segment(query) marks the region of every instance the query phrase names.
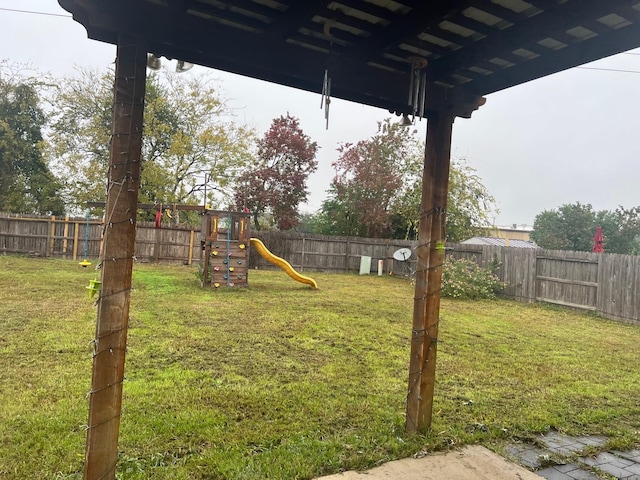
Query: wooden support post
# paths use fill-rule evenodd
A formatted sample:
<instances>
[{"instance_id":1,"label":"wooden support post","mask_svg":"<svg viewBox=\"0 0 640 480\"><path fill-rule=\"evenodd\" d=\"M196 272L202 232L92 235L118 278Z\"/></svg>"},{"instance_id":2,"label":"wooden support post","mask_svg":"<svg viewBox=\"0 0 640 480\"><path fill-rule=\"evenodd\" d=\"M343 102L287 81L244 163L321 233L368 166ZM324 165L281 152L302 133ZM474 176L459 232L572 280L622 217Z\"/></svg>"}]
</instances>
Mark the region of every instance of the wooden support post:
<instances>
[{"instance_id":1,"label":"wooden support post","mask_svg":"<svg viewBox=\"0 0 640 480\"><path fill-rule=\"evenodd\" d=\"M410 433L427 430L431 425L435 376L442 267L444 257L444 233L448 186L452 128L454 115L447 112L431 113L428 119L418 244L417 251L418 261L416 275L413 322L406 416L406 430Z\"/></svg>"},{"instance_id":2,"label":"wooden support post","mask_svg":"<svg viewBox=\"0 0 640 480\"><path fill-rule=\"evenodd\" d=\"M131 282L135 244L136 209L139 183L146 68L146 49L131 38L120 37L118 42L116 58L112 137L109 164L107 201L104 225L104 252L102 258L101 290L99 296L90 399L84 473L84 480L114 480L118 456L118 440L120 421L130 299Z\"/></svg>"}]
</instances>

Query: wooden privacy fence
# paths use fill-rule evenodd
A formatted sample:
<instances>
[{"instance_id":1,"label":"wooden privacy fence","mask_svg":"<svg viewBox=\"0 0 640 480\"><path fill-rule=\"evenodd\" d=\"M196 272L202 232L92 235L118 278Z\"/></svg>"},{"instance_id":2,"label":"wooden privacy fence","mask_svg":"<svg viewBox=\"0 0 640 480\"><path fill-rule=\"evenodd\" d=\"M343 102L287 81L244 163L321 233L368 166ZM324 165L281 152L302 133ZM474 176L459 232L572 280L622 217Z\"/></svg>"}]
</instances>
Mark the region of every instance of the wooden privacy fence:
<instances>
[{"instance_id":1,"label":"wooden privacy fence","mask_svg":"<svg viewBox=\"0 0 640 480\"><path fill-rule=\"evenodd\" d=\"M89 257L98 258L100 250L102 222L91 218L87 224L86 218L77 217L73 218L68 217L58 218L54 216L48 217L28 217L0 214L0 253L29 254L33 256L55 256L74 259Z\"/></svg>"},{"instance_id":2,"label":"wooden privacy fence","mask_svg":"<svg viewBox=\"0 0 640 480\"><path fill-rule=\"evenodd\" d=\"M340 273L358 271L361 256L372 256L372 265L376 271L378 260L384 260L384 271L399 274L410 274L410 264L394 261L392 257L394 251L402 247L412 247L413 243L409 241L326 236L276 232L252 232L275 254L285 259L297 269ZM90 219L88 226L85 217L31 217L0 214L0 253L28 254L33 256L69 258L74 259L83 258L86 249L88 258L95 259L100 256L103 224L101 219ZM164 224L161 228L156 228L152 222L137 222L135 257L139 261L164 262L189 264L200 259L200 227ZM252 250L249 262L251 268L276 268ZM86 241L87 230L89 235Z\"/></svg>"},{"instance_id":3,"label":"wooden privacy fence","mask_svg":"<svg viewBox=\"0 0 640 480\"><path fill-rule=\"evenodd\" d=\"M254 232L254 236L260 238L272 253L285 259L295 268L301 271L309 270L339 273L358 272L362 255L372 257L371 267L373 271L377 272L379 259L383 261L383 269L385 273L393 272L397 274L409 274L412 267L409 262L399 262L393 259L393 253L398 249L404 247L413 248L414 242L402 240L392 240L352 237L317 235L295 233L269 232L258 231ZM255 268L275 268L252 250L250 256L250 267Z\"/></svg>"},{"instance_id":4,"label":"wooden privacy fence","mask_svg":"<svg viewBox=\"0 0 640 480\"><path fill-rule=\"evenodd\" d=\"M468 258L485 267L499 264L498 277L507 284L502 296L525 302L544 302L596 312L609 318L626 321L640 321L640 257L627 255L511 248L507 247L451 244L447 248L447 254L456 258ZM384 273L410 277L416 265L415 253L407 263L393 259L393 252L402 247L415 248L415 242L408 241L329 236L275 232L254 232L274 254L283 258L299 271L321 271L338 273L359 272L361 256L372 257L371 270L377 273L378 261L382 261ZM76 259L83 258L86 247L90 259L98 258L101 247L102 222L93 218L88 225L89 239L85 241L87 226L85 218L19 217L0 214L0 253L15 253ZM138 261L191 263L200 259L199 227L172 226L166 225L157 230L152 223L137 223L136 256ZM275 268L252 249L249 259L250 268L270 269Z\"/></svg>"},{"instance_id":5,"label":"wooden privacy fence","mask_svg":"<svg viewBox=\"0 0 640 480\"><path fill-rule=\"evenodd\" d=\"M103 223L101 219L87 219L83 217L30 217L0 214L0 253L28 254L34 256L67 258L75 260L86 257L90 259L98 258L102 249L102 237ZM135 255L137 260L142 261L192 263L193 259L199 259L200 244L195 242L196 234L201 229L185 226L164 226L157 230L152 222L139 222L137 226Z\"/></svg>"},{"instance_id":6,"label":"wooden privacy fence","mask_svg":"<svg viewBox=\"0 0 640 480\"><path fill-rule=\"evenodd\" d=\"M453 245L450 254L457 258L471 258L483 266L489 266L497 260L500 264L498 275L507 286L501 295L520 301L529 302L544 302L591 311L612 319L626 321L640 321L640 256L600 253L581 252L535 249L524 249L490 246L462 245Z\"/></svg>"}]
</instances>

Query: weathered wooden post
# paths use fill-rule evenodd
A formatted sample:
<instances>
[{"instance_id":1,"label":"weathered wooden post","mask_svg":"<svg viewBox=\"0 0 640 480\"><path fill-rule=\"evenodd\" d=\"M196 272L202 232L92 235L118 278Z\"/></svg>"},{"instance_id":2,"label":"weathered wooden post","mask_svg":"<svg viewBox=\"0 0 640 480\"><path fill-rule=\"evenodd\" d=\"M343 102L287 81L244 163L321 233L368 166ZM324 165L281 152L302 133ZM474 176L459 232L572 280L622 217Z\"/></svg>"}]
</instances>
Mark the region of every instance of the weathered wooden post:
<instances>
[{"instance_id":1,"label":"weathered wooden post","mask_svg":"<svg viewBox=\"0 0 640 480\"><path fill-rule=\"evenodd\" d=\"M420 220L417 252L418 262L415 277L414 307L407 406L406 426L407 432L415 432L430 427L435 379L435 369L437 346L442 265L444 257L444 231L450 158L451 135L454 117L448 113L431 114L428 120Z\"/></svg>"},{"instance_id":2,"label":"weathered wooden post","mask_svg":"<svg viewBox=\"0 0 640 480\"><path fill-rule=\"evenodd\" d=\"M94 351L84 474L84 480L114 479L118 456L118 438L120 421L132 273L135 242L135 229L139 181L146 70L146 51L134 38L122 37L118 41L115 74L113 121L108 177L108 188L105 214L103 250L101 254L102 269Z\"/></svg>"},{"instance_id":3,"label":"weathered wooden post","mask_svg":"<svg viewBox=\"0 0 640 480\"><path fill-rule=\"evenodd\" d=\"M430 83L428 90L428 117L419 230L417 253L418 258L415 279L414 306L406 414L406 430L410 433L426 430L431 427L435 378L439 319L440 297L442 282L442 267L445 252L444 243L446 239L445 228L451 147L452 127L456 116L470 117L472 112L485 102L485 98L447 99L445 93Z\"/></svg>"}]
</instances>

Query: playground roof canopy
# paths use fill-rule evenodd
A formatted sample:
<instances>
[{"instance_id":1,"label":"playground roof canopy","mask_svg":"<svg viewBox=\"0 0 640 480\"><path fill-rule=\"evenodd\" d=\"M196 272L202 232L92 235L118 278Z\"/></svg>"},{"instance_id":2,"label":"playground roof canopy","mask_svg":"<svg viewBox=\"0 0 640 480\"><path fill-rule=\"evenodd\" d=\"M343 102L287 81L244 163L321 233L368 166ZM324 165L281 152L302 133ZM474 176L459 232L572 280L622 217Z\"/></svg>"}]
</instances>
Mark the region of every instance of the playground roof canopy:
<instances>
[{"instance_id":1,"label":"playground roof canopy","mask_svg":"<svg viewBox=\"0 0 640 480\"><path fill-rule=\"evenodd\" d=\"M429 82L441 86L452 99L484 95L568 68L640 46L640 0L260 0L59 0L60 5L73 14L75 20L84 25L90 38L116 44L119 34L135 35L147 42L149 52L247 76L319 93L322 88L324 69L328 66L332 80L332 96L387 109L399 113L409 112L408 96L412 56L427 59Z\"/></svg>"}]
</instances>

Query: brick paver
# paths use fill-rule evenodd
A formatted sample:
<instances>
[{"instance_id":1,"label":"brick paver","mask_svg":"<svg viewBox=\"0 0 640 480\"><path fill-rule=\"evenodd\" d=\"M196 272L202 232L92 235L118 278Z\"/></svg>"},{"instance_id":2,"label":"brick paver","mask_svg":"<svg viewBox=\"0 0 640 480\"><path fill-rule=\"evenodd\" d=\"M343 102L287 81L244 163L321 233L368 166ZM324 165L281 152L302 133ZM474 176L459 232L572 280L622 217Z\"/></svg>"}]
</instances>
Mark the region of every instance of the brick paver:
<instances>
[{"instance_id":1,"label":"brick paver","mask_svg":"<svg viewBox=\"0 0 640 480\"><path fill-rule=\"evenodd\" d=\"M516 444L507 446L507 453L519 464L527 468L534 470L539 469L543 465L545 458L549 458L549 452L540 448L525 444Z\"/></svg>"},{"instance_id":2,"label":"brick paver","mask_svg":"<svg viewBox=\"0 0 640 480\"><path fill-rule=\"evenodd\" d=\"M535 472L539 475L548 480L564 479L565 480L599 480L597 476L590 472L582 469L576 464L568 464L564 465L559 465ZM564 475L562 477L558 474Z\"/></svg>"},{"instance_id":3,"label":"brick paver","mask_svg":"<svg viewBox=\"0 0 640 480\"><path fill-rule=\"evenodd\" d=\"M587 452L587 447L601 448L606 442L606 438L597 436L570 437L555 431L551 431L539 437L539 441L543 448L525 444L514 444L507 447L507 453L523 466L536 471L538 475L548 480L597 480L601 478L597 473L611 475L620 480L640 480L640 450L602 452L595 456L578 456ZM549 466L549 462L564 460L570 463ZM590 471L589 467L593 467L594 471Z\"/></svg>"}]
</instances>

